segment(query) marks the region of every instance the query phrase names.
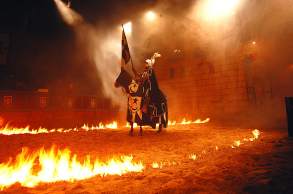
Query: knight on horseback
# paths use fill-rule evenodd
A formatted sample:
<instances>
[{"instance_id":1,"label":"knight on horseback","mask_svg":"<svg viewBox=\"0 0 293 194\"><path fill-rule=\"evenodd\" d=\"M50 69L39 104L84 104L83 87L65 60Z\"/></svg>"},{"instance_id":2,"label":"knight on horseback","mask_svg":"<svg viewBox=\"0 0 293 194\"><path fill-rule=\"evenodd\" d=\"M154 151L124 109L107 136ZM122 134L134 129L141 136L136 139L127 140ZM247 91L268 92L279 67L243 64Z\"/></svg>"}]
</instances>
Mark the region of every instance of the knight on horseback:
<instances>
[{"instance_id":1,"label":"knight on horseback","mask_svg":"<svg viewBox=\"0 0 293 194\"><path fill-rule=\"evenodd\" d=\"M168 121L167 99L163 93L159 88L158 84L153 67L153 63L146 63L144 71L140 74L137 74L133 80L131 77L122 67L121 72L116 80L115 85L117 87L122 86L127 94L128 99L127 120L130 123L131 127L129 134L133 136L133 123L137 123L140 127L139 135L142 135L142 126L148 125L155 129L157 124L159 124L159 128L157 132L161 132L162 128L167 127Z\"/></svg>"},{"instance_id":2,"label":"knight on horseback","mask_svg":"<svg viewBox=\"0 0 293 194\"><path fill-rule=\"evenodd\" d=\"M128 99L127 120L130 123L131 127L129 134L133 136L133 124L137 123L140 127L139 135L142 135L142 126L148 125L155 129L157 123L159 126L158 132L161 132L162 127L167 127L168 121L168 117L167 100L164 94L159 88L158 84L153 68L155 62L155 58L160 57L160 54L156 53L150 58L152 59L147 59L144 71L140 74L137 73L133 65L128 46L127 40L123 29L122 34L122 56L121 71L117 78L115 82L115 87L122 87L127 94Z\"/></svg>"}]
</instances>

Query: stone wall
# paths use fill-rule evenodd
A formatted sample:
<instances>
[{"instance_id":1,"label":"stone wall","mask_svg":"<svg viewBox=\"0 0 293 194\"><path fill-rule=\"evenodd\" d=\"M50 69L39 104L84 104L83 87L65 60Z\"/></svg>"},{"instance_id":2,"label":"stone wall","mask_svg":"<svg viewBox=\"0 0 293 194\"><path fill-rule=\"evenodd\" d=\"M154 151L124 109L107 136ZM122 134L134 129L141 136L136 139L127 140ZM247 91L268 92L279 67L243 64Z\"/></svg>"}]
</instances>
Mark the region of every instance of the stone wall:
<instances>
[{"instance_id":1,"label":"stone wall","mask_svg":"<svg viewBox=\"0 0 293 194\"><path fill-rule=\"evenodd\" d=\"M156 64L155 68L160 86L167 96L168 98L170 117L176 118L187 117L206 117L215 115L219 116L223 115L223 113L231 115L242 111L246 108L248 103L247 88L245 78L245 73L240 63L234 62L225 65L219 64L213 64L195 59L189 59L175 63L167 63L163 62Z\"/></svg>"}]
</instances>

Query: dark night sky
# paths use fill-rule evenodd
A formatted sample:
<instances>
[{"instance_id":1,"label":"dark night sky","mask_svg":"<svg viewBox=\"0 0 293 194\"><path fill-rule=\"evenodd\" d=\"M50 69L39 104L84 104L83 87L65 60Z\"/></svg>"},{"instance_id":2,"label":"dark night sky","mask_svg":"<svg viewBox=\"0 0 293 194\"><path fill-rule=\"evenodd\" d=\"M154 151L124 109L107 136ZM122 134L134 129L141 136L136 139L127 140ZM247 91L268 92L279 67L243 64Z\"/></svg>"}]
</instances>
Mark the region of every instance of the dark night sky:
<instances>
[{"instance_id":1,"label":"dark night sky","mask_svg":"<svg viewBox=\"0 0 293 194\"><path fill-rule=\"evenodd\" d=\"M24 25L24 22L28 22L27 25L31 28L31 32L38 34L52 34L61 28L64 28L63 23L58 12L56 8L53 0L6 0L1 2L0 12L1 16L0 21L1 26L0 27L2 31L7 29L14 30L18 30L20 25ZM83 16L89 22L95 22L103 20L112 21L117 21L135 14L136 13L130 14L128 10L134 11L135 10L139 11L147 6L151 6L155 4L155 0L140 0L139 3L135 0L123 0L125 1L115 0L100 1L92 0L71 0L71 7Z\"/></svg>"}]
</instances>

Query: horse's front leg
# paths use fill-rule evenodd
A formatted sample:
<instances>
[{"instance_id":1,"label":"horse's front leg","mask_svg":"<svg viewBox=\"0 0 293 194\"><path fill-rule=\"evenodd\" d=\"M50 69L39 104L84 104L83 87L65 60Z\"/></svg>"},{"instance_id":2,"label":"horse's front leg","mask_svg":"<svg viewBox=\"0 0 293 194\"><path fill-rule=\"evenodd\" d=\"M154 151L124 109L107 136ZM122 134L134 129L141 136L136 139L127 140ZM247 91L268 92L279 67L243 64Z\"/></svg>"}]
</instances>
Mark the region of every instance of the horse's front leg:
<instances>
[{"instance_id":1,"label":"horse's front leg","mask_svg":"<svg viewBox=\"0 0 293 194\"><path fill-rule=\"evenodd\" d=\"M130 136L133 136L133 122L130 123L131 127L129 133Z\"/></svg>"},{"instance_id":2,"label":"horse's front leg","mask_svg":"<svg viewBox=\"0 0 293 194\"><path fill-rule=\"evenodd\" d=\"M140 135L141 137L143 133L142 129L142 126L140 125L139 137Z\"/></svg>"},{"instance_id":3,"label":"horse's front leg","mask_svg":"<svg viewBox=\"0 0 293 194\"><path fill-rule=\"evenodd\" d=\"M160 116L159 119L159 127L157 133L160 133L162 130L163 125L162 122L162 118L161 117L163 116Z\"/></svg>"},{"instance_id":4,"label":"horse's front leg","mask_svg":"<svg viewBox=\"0 0 293 194\"><path fill-rule=\"evenodd\" d=\"M160 122L159 127L157 133L160 133L162 130L162 124Z\"/></svg>"}]
</instances>

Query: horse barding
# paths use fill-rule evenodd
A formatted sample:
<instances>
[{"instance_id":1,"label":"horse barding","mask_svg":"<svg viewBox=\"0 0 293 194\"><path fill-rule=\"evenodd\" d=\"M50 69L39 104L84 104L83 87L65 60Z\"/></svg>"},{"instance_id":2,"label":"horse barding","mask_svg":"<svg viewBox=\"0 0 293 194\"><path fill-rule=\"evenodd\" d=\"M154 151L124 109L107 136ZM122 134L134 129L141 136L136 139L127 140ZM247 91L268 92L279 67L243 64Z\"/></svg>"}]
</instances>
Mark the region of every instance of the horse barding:
<instances>
[{"instance_id":1,"label":"horse barding","mask_svg":"<svg viewBox=\"0 0 293 194\"><path fill-rule=\"evenodd\" d=\"M168 109L166 96L163 93L159 88L155 73L151 66L146 66L144 72L133 77L132 78L131 74L121 66L121 71L115 82L115 87L122 87L126 93L128 98L127 120L130 124L131 128L129 134L133 136L133 124L136 123L140 126L139 135L142 135L142 126L151 126L154 130L157 124L159 125L157 132L161 132L163 127L166 128L168 124Z\"/></svg>"}]
</instances>

